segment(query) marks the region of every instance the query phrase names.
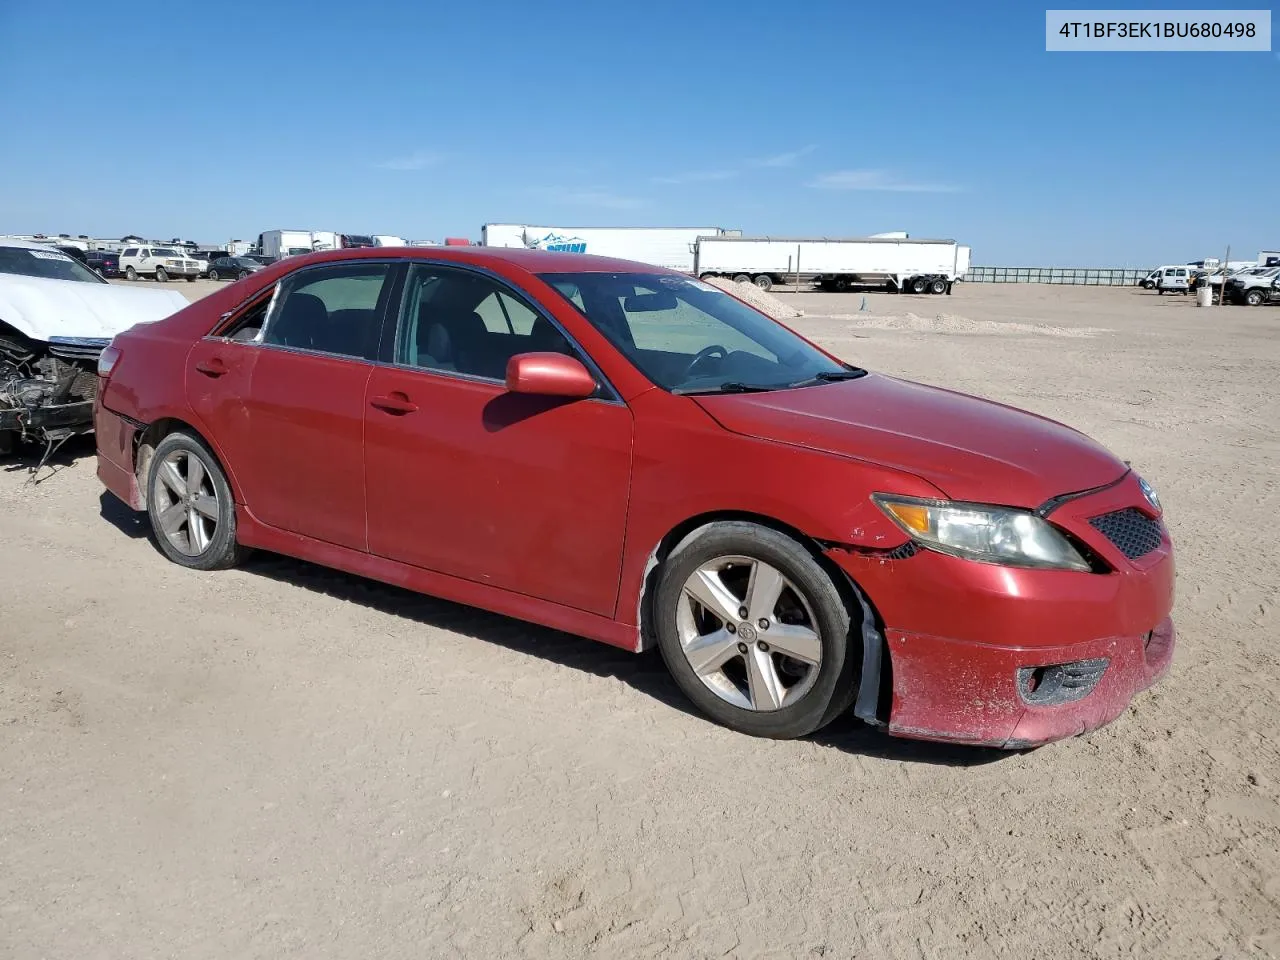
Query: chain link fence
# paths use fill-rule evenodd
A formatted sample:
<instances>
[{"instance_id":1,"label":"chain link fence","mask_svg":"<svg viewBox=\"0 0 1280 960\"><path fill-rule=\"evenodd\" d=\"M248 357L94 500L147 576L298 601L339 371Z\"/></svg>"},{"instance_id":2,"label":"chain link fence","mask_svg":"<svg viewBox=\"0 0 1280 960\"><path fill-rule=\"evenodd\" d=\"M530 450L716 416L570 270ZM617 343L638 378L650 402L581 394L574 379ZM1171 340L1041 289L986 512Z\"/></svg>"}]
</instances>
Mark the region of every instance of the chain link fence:
<instances>
[{"instance_id":1,"label":"chain link fence","mask_svg":"<svg viewBox=\"0 0 1280 960\"><path fill-rule=\"evenodd\" d=\"M1106 268L1014 267L995 267L971 266L963 277L966 282L983 283L1033 283L1104 286L1126 286L1137 285L1152 269Z\"/></svg>"}]
</instances>

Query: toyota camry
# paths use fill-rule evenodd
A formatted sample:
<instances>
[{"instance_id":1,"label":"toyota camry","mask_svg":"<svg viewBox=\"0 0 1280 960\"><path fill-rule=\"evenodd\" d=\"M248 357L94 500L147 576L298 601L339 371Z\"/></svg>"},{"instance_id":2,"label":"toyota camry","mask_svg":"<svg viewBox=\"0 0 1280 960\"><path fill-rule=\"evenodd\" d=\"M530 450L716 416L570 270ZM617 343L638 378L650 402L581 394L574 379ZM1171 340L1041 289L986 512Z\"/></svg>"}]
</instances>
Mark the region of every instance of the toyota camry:
<instances>
[{"instance_id":1,"label":"toyota camry","mask_svg":"<svg viewBox=\"0 0 1280 960\"><path fill-rule=\"evenodd\" d=\"M370 248L312 254L269 265L169 317L121 332L101 354L96 411L98 474L109 490L148 517L159 549L174 563L204 571L232 566L254 548L285 554L638 651L657 646L679 688L709 718L744 733L782 739L810 734L846 710L893 735L1017 748L1073 736L1111 721L1168 669L1174 648L1172 547L1155 491L1125 462L1071 427L1008 406L864 370L830 354L726 292L684 275L634 263L560 252L482 248Z\"/></svg>"}]
</instances>

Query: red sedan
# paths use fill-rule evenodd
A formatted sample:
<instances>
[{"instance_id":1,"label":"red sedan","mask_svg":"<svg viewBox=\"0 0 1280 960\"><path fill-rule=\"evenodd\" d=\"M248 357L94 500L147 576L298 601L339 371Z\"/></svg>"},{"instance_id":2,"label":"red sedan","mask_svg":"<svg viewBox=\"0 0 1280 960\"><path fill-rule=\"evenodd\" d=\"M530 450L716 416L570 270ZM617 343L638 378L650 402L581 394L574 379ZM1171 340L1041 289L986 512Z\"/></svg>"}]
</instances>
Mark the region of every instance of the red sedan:
<instances>
[{"instance_id":1,"label":"red sedan","mask_svg":"<svg viewBox=\"0 0 1280 960\"><path fill-rule=\"evenodd\" d=\"M865 371L840 361L727 293L686 276L633 263L564 253L480 248L370 249L292 257L237 282L167 319L131 328L102 353L96 416L99 478L124 502L148 513L158 546L174 562L202 571L231 566L251 547L274 551L639 651L657 645L680 688L711 719L748 734L791 738L813 732L846 709L895 735L1010 747L1033 746L1105 725L1167 670L1172 654L1173 554L1155 492L1122 461L1070 427L1002 405Z\"/></svg>"}]
</instances>

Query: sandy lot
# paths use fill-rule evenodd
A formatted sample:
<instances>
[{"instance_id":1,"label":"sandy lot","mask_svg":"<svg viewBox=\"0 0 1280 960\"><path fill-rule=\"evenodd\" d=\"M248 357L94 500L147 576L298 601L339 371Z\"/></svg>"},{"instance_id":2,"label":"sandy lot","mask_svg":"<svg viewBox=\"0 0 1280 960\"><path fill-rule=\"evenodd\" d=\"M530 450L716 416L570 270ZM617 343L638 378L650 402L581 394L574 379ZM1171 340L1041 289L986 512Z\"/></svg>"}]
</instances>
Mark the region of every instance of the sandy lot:
<instances>
[{"instance_id":1,"label":"sandy lot","mask_svg":"<svg viewBox=\"0 0 1280 960\"><path fill-rule=\"evenodd\" d=\"M1169 677L1109 729L1027 754L1005 754L891 741L844 719L811 741L775 743L735 735L691 715L655 655L638 656L278 557L259 556L241 571L198 575L165 562L131 513L100 491L86 445L37 487L16 467L0 473L0 895L0 958L459 957L1280 957L1280 721L1277 601L1280 549L1271 529L1280 510L1280 309L1206 308L1129 289L961 285L952 297L881 297L787 294L807 312L794 326L860 364L1014 403L1079 426L1134 463L1161 493L1180 556L1177 617L1181 646ZM192 297L209 284L177 284Z\"/></svg>"}]
</instances>

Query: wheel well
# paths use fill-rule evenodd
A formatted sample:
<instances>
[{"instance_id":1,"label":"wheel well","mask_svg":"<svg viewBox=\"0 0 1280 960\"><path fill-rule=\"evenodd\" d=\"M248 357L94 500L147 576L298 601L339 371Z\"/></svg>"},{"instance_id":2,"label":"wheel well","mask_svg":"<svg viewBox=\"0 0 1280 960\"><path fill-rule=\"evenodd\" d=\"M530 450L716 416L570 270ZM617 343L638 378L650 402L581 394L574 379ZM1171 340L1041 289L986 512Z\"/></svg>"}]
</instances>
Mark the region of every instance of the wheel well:
<instances>
[{"instance_id":1,"label":"wheel well","mask_svg":"<svg viewBox=\"0 0 1280 960\"><path fill-rule=\"evenodd\" d=\"M879 674L871 683L860 682L855 711L863 721L886 724L892 700L892 670L888 648L884 640L884 622L870 597L827 553L826 544L775 518L745 511L717 511L692 517L679 524L660 540L647 560L638 603L638 652L657 645L652 606L664 564L673 551L695 531L712 523L724 521L744 521L770 528L791 538L806 548L835 585L850 615L851 631L858 629L861 635L859 646L863 656L863 664ZM868 645L874 645L876 649L868 655Z\"/></svg>"},{"instance_id":2,"label":"wheel well","mask_svg":"<svg viewBox=\"0 0 1280 960\"><path fill-rule=\"evenodd\" d=\"M28 350L32 349L32 342L29 336L12 325L0 319L0 336L4 337L23 349Z\"/></svg>"},{"instance_id":3,"label":"wheel well","mask_svg":"<svg viewBox=\"0 0 1280 960\"><path fill-rule=\"evenodd\" d=\"M188 433L200 440L217 462L232 489L233 498L239 500L238 495L233 478L214 448L198 429L189 423L177 418L161 418L142 429L134 437L134 470L137 481L141 508L145 510L147 506L147 492L146 478L152 456L159 443L169 434L180 431Z\"/></svg>"}]
</instances>

